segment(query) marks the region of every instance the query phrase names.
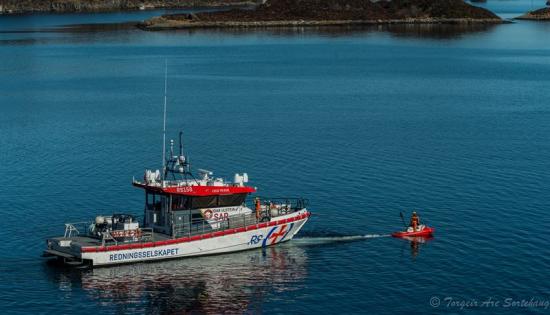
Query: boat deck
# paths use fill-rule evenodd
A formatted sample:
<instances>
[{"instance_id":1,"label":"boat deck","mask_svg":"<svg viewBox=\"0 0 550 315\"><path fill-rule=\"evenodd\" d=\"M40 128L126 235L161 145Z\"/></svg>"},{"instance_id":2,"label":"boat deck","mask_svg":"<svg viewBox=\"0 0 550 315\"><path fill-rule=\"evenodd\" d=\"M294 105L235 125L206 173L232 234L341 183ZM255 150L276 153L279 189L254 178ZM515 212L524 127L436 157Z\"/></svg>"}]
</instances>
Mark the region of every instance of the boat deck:
<instances>
[{"instance_id":1,"label":"boat deck","mask_svg":"<svg viewBox=\"0 0 550 315\"><path fill-rule=\"evenodd\" d=\"M119 237L113 236L110 231L103 233L103 239L89 235L86 232L93 223L87 222L65 223L65 236L55 237L49 239L55 246L48 248L70 253L76 249L71 249L71 244L81 247L96 247L127 244L127 245L154 242L160 242L183 237L193 237L199 235L205 235L217 232L245 227L277 220L279 218L305 209L307 200L299 198L272 198L270 199L264 199L264 204L260 206L259 211L231 216L223 220L213 222L203 219L179 225L174 225L171 230L171 235L160 232L154 232L154 229L150 227L140 228L139 236L129 236L124 239ZM138 237L134 240L132 237Z\"/></svg>"},{"instance_id":2,"label":"boat deck","mask_svg":"<svg viewBox=\"0 0 550 315\"><path fill-rule=\"evenodd\" d=\"M73 236L69 237L55 237L50 239L59 241L64 240L69 240L74 243L81 245L82 247L95 246L102 246L102 241L101 239L85 236ZM171 236L162 233L154 232L151 237L149 241L162 241L166 240L171 239ZM144 241L140 240L138 241L132 241L124 242L124 244L139 243Z\"/></svg>"}]
</instances>

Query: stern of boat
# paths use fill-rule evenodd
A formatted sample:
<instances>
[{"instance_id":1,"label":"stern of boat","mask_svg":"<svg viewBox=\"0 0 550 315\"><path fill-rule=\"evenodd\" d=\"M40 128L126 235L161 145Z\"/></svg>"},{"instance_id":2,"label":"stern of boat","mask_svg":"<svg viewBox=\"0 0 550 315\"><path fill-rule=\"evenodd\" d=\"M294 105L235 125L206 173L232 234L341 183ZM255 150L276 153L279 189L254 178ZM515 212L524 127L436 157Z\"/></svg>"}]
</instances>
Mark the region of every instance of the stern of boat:
<instances>
[{"instance_id":1,"label":"stern of boat","mask_svg":"<svg viewBox=\"0 0 550 315\"><path fill-rule=\"evenodd\" d=\"M64 264L77 266L80 265L90 265L92 262L82 258L82 248L88 244L98 244L98 240L91 238L79 235L79 230L85 229L89 223L81 222L83 223L69 223L65 224L65 232L64 236L48 238L46 241L46 248L41 256L48 258L55 258Z\"/></svg>"}]
</instances>

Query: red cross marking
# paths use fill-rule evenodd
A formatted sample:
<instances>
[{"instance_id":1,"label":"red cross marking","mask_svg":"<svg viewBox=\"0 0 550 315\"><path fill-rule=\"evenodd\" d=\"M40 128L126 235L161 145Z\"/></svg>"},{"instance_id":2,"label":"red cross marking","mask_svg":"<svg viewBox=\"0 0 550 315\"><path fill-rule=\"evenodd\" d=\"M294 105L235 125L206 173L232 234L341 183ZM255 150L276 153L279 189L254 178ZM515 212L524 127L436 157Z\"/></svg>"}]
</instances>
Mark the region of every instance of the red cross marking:
<instances>
[{"instance_id":1,"label":"red cross marking","mask_svg":"<svg viewBox=\"0 0 550 315\"><path fill-rule=\"evenodd\" d=\"M281 227L279 231L280 232L273 232L269 238L271 240L271 244L275 244L277 241L279 237L283 237L286 233L287 224L286 226L286 224L282 226Z\"/></svg>"}]
</instances>

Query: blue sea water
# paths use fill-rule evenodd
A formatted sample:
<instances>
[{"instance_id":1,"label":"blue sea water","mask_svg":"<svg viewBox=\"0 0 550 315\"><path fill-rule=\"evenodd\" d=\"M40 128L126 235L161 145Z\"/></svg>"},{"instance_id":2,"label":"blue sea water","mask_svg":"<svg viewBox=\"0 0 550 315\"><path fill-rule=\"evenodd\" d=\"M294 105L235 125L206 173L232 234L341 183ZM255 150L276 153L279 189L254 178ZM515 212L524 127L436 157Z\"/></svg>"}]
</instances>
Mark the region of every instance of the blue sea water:
<instances>
[{"instance_id":1,"label":"blue sea water","mask_svg":"<svg viewBox=\"0 0 550 315\"><path fill-rule=\"evenodd\" d=\"M106 31L39 31L64 24L101 23L142 19L159 11L94 15L51 15L0 17L0 240L0 305L4 313L209 313L323 314L474 313L548 313L550 308L550 247L548 242L550 198L550 24L525 21L491 27L469 29L440 26L351 29L295 29L243 31L191 31L145 32L128 28ZM306 196L314 215L296 240L264 251L253 251L217 256L89 270L71 270L48 265L39 257L49 236L62 234L64 222L88 220L96 215L122 211L141 214L144 194L130 186L132 176L140 176L145 168L160 167L164 62L169 63L168 132L174 139L181 128L193 166L210 169L229 179L233 173L246 171L262 196ZM416 245L386 236L402 227L399 212L410 213L413 209L436 230L435 239ZM504 16L530 10L531 1L489 1L486 5Z\"/></svg>"}]
</instances>

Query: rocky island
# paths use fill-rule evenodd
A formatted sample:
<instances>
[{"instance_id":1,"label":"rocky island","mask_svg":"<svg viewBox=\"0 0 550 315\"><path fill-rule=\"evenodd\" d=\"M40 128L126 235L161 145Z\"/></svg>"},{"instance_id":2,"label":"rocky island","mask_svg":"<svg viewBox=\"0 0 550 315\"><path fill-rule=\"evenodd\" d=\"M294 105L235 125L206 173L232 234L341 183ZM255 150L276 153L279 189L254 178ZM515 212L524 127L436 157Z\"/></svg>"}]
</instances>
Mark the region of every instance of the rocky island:
<instances>
[{"instance_id":1,"label":"rocky island","mask_svg":"<svg viewBox=\"0 0 550 315\"><path fill-rule=\"evenodd\" d=\"M550 8L541 8L543 9L534 10L516 18L516 19L525 20L550 20Z\"/></svg>"},{"instance_id":2,"label":"rocky island","mask_svg":"<svg viewBox=\"0 0 550 315\"><path fill-rule=\"evenodd\" d=\"M258 27L291 26L361 25L378 24L469 24L478 23L493 24L502 23L501 19L496 15L488 10L470 5L461 0L360 0L269 0L253 8L191 14L183 14L165 15L147 20L138 26L145 30L155 30L197 28Z\"/></svg>"}]
</instances>

